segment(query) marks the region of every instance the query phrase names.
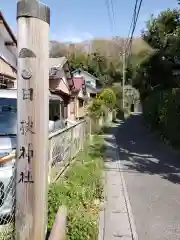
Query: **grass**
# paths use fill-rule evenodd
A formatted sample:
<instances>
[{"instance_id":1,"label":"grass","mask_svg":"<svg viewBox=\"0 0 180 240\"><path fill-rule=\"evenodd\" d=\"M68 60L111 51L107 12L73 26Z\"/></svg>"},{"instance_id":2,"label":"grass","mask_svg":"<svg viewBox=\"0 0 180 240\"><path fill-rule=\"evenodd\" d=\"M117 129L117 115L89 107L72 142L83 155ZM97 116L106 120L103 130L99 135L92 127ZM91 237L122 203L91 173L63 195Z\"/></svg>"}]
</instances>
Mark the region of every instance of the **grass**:
<instances>
[{"instance_id":1,"label":"grass","mask_svg":"<svg viewBox=\"0 0 180 240\"><path fill-rule=\"evenodd\" d=\"M59 206L63 205L67 206L68 210L68 218L67 235L69 240L96 240L98 235L98 224L100 205L102 198L103 187L102 180L103 160L104 144L103 139L99 136L94 136L91 144L87 143L85 147L83 152L79 153L74 163L68 170L64 176L56 183L51 186L49 192L49 201L48 222L48 226L49 230L51 229L57 213Z\"/></svg>"},{"instance_id":2,"label":"grass","mask_svg":"<svg viewBox=\"0 0 180 240\"><path fill-rule=\"evenodd\" d=\"M14 239L15 232L14 231L14 224L12 223L8 223L10 224L2 225L0 227L0 240L10 240Z\"/></svg>"}]
</instances>

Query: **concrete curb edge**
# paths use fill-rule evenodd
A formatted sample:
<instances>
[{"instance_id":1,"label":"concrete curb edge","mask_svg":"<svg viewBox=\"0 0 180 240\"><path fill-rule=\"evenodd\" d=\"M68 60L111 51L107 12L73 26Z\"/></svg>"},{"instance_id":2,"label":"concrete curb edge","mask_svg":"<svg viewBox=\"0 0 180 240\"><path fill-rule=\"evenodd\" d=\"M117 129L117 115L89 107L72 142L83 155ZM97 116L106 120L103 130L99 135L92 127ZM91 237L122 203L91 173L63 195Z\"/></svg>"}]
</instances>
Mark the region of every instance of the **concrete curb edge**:
<instances>
[{"instance_id":1,"label":"concrete curb edge","mask_svg":"<svg viewBox=\"0 0 180 240\"><path fill-rule=\"evenodd\" d=\"M115 141L116 149L117 159L119 159L118 162L119 170L122 182L124 192L124 196L126 204L128 215L131 231L132 236L132 240L138 240L138 237L135 224L134 217L133 215L131 206L128 193L124 177L123 173L122 168L121 162L118 150L118 146L116 142L115 134L113 134L113 138Z\"/></svg>"}]
</instances>

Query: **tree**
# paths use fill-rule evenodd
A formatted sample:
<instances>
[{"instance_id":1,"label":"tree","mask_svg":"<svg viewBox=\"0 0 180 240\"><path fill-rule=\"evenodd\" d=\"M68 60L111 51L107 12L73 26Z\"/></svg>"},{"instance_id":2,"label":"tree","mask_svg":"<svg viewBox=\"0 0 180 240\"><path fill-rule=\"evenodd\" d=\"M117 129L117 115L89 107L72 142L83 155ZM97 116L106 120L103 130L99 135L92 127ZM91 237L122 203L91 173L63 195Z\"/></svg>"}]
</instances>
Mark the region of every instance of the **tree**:
<instances>
[{"instance_id":1,"label":"tree","mask_svg":"<svg viewBox=\"0 0 180 240\"><path fill-rule=\"evenodd\" d=\"M89 110L89 115L93 118L97 119L99 118L104 114L105 110L104 104L103 100L99 99L94 99L94 100L90 106L88 110Z\"/></svg>"},{"instance_id":2,"label":"tree","mask_svg":"<svg viewBox=\"0 0 180 240\"><path fill-rule=\"evenodd\" d=\"M152 16L150 20L147 25L147 30L143 31L142 38L154 49L158 50L163 56L165 58L169 60L173 61L180 58L180 47L179 49L180 43L180 9L176 9L172 10L168 9L159 14L156 19Z\"/></svg>"},{"instance_id":3,"label":"tree","mask_svg":"<svg viewBox=\"0 0 180 240\"><path fill-rule=\"evenodd\" d=\"M117 109L121 109L122 107L122 98L123 94L121 85L116 85L112 86L112 89L116 96L116 101L115 108Z\"/></svg>"},{"instance_id":4,"label":"tree","mask_svg":"<svg viewBox=\"0 0 180 240\"><path fill-rule=\"evenodd\" d=\"M67 50L65 46L65 45L58 43L60 42L54 41L50 41L50 57L55 58L57 58L62 57L67 55Z\"/></svg>"},{"instance_id":5,"label":"tree","mask_svg":"<svg viewBox=\"0 0 180 240\"><path fill-rule=\"evenodd\" d=\"M77 54L72 54L69 58L71 72L72 71L76 69L80 68L87 71L88 69L87 63L88 59L87 60L88 56L84 53L75 53Z\"/></svg>"},{"instance_id":6,"label":"tree","mask_svg":"<svg viewBox=\"0 0 180 240\"><path fill-rule=\"evenodd\" d=\"M142 59L136 67L136 72L133 83L141 92L145 96L156 89L165 89L174 87L176 84L173 79L172 68L173 70L173 65L180 57L180 10L176 9L172 10L168 9L159 14L157 17L152 16L147 25L146 29L142 33L142 38L152 49L147 57L142 55Z\"/></svg>"},{"instance_id":7,"label":"tree","mask_svg":"<svg viewBox=\"0 0 180 240\"><path fill-rule=\"evenodd\" d=\"M107 108L112 109L113 109L116 103L116 96L113 90L109 88L107 88L103 90L99 96L99 100L100 98L104 103Z\"/></svg>"}]
</instances>

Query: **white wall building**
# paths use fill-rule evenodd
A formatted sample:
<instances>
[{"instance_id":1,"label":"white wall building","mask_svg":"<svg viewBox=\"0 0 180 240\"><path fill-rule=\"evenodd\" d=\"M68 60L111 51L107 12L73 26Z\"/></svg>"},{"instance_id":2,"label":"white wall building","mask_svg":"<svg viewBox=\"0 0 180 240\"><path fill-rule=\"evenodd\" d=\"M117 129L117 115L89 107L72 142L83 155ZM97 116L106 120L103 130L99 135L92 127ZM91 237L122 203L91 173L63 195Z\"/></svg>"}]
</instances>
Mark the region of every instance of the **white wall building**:
<instances>
[{"instance_id":1,"label":"white wall building","mask_svg":"<svg viewBox=\"0 0 180 240\"><path fill-rule=\"evenodd\" d=\"M12 87L16 88L17 84L16 78L17 68L17 42L16 38L13 33L11 29L5 19L1 11L0 12L0 88L7 88L5 87L12 88Z\"/></svg>"},{"instance_id":2,"label":"white wall building","mask_svg":"<svg viewBox=\"0 0 180 240\"><path fill-rule=\"evenodd\" d=\"M85 80L86 85L88 85L96 89L97 85L96 80L97 82L97 78L96 78L92 75L86 71L79 69L77 69L72 72L73 76L78 78L79 77L83 77Z\"/></svg>"}]
</instances>

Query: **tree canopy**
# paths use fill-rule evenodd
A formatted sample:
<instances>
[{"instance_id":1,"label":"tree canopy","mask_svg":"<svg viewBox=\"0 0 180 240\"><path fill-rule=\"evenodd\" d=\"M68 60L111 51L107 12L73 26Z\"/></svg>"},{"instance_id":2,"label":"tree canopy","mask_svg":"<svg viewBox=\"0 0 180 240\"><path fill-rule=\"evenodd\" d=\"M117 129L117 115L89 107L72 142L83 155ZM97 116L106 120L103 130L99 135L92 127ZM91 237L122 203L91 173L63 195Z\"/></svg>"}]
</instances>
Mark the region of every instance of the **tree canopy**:
<instances>
[{"instance_id":1,"label":"tree canopy","mask_svg":"<svg viewBox=\"0 0 180 240\"><path fill-rule=\"evenodd\" d=\"M151 16L151 19L148 21L146 29L142 33L142 39L153 49L145 54L143 52L140 64L135 67L136 74L133 81L134 85L140 89L141 93L146 95L150 92L160 88L163 89L174 87L177 85L173 77L173 68L178 59L179 61L180 59L180 10L178 9L172 10L168 9L159 14L157 17ZM136 57L136 63L137 61L137 55Z\"/></svg>"},{"instance_id":2,"label":"tree canopy","mask_svg":"<svg viewBox=\"0 0 180 240\"><path fill-rule=\"evenodd\" d=\"M147 28L142 34L142 38L154 49L158 50L163 56L165 58L171 61L173 61L180 58L180 47L179 49L180 43L180 10L178 9L172 9L174 10L167 9L159 14L155 19L153 15L147 24Z\"/></svg>"}]
</instances>

